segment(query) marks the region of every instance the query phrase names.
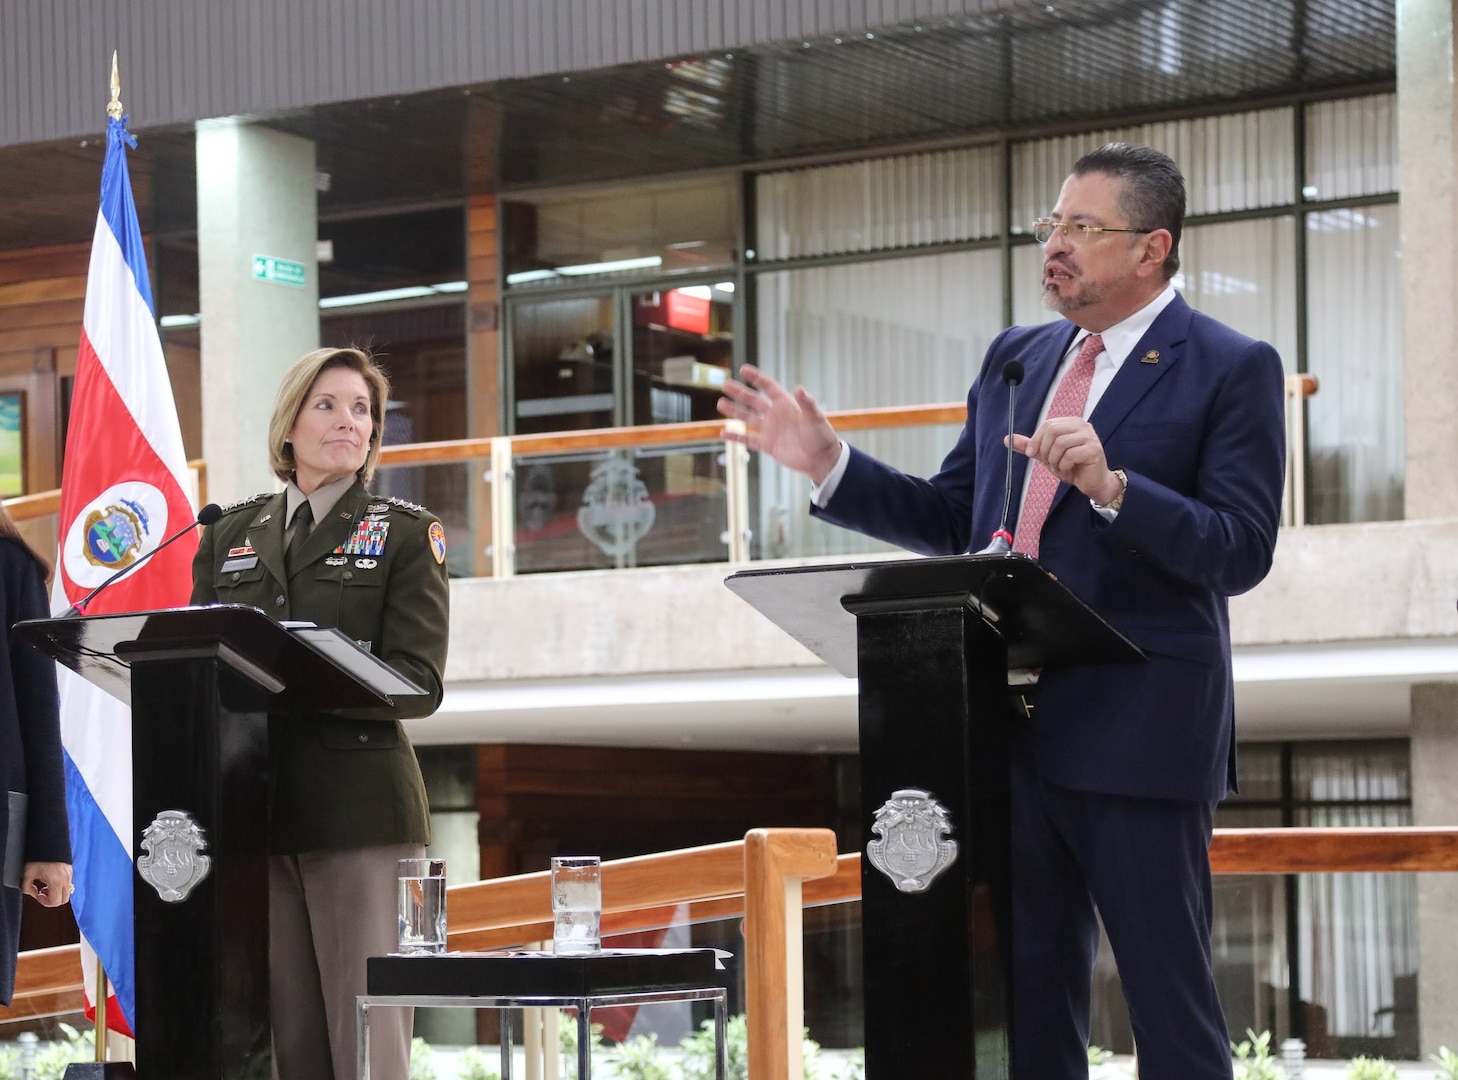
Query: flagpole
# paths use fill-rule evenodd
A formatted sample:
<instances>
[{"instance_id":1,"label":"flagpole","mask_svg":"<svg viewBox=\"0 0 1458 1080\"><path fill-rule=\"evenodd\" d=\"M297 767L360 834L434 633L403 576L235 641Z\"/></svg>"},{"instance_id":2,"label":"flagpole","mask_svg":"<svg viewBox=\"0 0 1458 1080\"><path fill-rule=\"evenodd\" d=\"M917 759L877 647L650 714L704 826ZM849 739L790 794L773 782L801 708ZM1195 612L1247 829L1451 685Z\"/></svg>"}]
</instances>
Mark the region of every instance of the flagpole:
<instances>
[{"instance_id":1,"label":"flagpole","mask_svg":"<svg viewBox=\"0 0 1458 1080\"><path fill-rule=\"evenodd\" d=\"M97 955L95 973L94 1031L94 1061L103 1064L107 1062L108 1036L107 1008L109 993L109 981L101 958ZM110 77L110 99L107 106L107 114L113 120L121 120L125 114L120 97L118 54L114 49Z\"/></svg>"},{"instance_id":2,"label":"flagpole","mask_svg":"<svg viewBox=\"0 0 1458 1080\"><path fill-rule=\"evenodd\" d=\"M98 957L96 963L94 1019L94 1035L95 1049L94 1060L99 1063L105 1063L107 1059L108 1032L107 1025L107 1001L109 994L108 980L102 960Z\"/></svg>"}]
</instances>

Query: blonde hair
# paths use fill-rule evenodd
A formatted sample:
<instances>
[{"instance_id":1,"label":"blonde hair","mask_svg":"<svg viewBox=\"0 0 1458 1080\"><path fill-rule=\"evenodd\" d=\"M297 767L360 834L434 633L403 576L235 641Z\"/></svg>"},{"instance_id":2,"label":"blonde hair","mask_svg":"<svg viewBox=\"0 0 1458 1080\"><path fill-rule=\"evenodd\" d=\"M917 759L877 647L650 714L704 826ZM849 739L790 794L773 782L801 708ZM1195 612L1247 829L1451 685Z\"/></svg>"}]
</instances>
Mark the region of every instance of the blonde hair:
<instances>
[{"instance_id":1,"label":"blonde hair","mask_svg":"<svg viewBox=\"0 0 1458 1080\"><path fill-rule=\"evenodd\" d=\"M388 379L369 353L359 348L323 348L308 353L293 364L284 375L277 394L269 426L269 447L270 467L275 476L286 483L295 476L294 450L287 439L315 382L327 369L342 368L356 372L363 378L369 390L372 427L369 449L364 463L356 475L366 484L372 479L380 454L389 384Z\"/></svg>"}]
</instances>

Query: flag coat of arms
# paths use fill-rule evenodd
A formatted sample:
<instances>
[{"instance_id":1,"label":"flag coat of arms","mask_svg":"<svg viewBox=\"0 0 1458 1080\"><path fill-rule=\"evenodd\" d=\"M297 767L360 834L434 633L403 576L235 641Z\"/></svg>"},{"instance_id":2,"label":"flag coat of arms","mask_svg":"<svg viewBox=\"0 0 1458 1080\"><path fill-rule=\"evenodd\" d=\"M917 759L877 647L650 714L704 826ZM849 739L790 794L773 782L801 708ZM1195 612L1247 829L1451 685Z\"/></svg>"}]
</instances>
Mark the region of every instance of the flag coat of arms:
<instances>
[{"instance_id":1,"label":"flag coat of arms","mask_svg":"<svg viewBox=\"0 0 1458 1080\"><path fill-rule=\"evenodd\" d=\"M130 566L196 517L175 406L154 317L147 265L127 168L126 147L135 145L122 116L109 119L99 210L92 249L65 453L59 521L60 548L53 585L53 609L59 613L82 600L111 575ZM108 1008L108 1026L130 1033L134 1021L133 858L137 840L132 823L131 721L128 706L61 667L61 720L76 889L72 904L80 930L88 1015L95 1015L95 955L103 962L118 1009ZM195 537L186 537L100 593L85 609L88 615L179 606L188 603Z\"/></svg>"}]
</instances>

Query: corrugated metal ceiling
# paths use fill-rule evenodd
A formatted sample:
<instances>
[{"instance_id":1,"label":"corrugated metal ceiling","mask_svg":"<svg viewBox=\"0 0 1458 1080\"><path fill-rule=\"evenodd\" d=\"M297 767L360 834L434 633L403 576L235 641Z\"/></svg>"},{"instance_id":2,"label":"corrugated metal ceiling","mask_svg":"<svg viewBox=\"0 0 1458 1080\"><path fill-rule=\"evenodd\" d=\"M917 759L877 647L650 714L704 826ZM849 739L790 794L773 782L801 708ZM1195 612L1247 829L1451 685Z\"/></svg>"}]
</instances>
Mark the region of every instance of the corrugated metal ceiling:
<instances>
[{"instance_id":1,"label":"corrugated metal ceiling","mask_svg":"<svg viewBox=\"0 0 1458 1080\"><path fill-rule=\"evenodd\" d=\"M321 168L333 176L332 190L319 199L323 216L374 206L447 200L500 186L591 182L995 133L1061 129L1189 109L1216 109L1295 94L1390 87L1396 79L1395 0L1069 0L1035 6L1009 3L996 13L925 20L848 36L794 39L742 50L298 110L259 119L317 141ZM86 239L94 219L101 149L93 139L84 148L73 141L0 150L0 248ZM144 228L189 231L195 218L191 128L140 131L141 146L132 158Z\"/></svg>"}]
</instances>

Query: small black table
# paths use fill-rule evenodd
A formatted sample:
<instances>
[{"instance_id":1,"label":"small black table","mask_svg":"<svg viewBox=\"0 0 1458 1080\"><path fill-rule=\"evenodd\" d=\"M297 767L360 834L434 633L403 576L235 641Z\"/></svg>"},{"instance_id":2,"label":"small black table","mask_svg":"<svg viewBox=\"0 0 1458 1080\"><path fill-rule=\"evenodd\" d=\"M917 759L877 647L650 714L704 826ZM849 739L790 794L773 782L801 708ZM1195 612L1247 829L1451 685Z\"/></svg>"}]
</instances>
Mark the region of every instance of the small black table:
<instances>
[{"instance_id":1,"label":"small black table","mask_svg":"<svg viewBox=\"0 0 1458 1080\"><path fill-rule=\"evenodd\" d=\"M609 949L597 953L564 955L527 951L459 952L436 955L392 955L367 959L367 993L358 997L358 1080L369 1080L369 1009L378 1006L448 1007L515 1009L530 1007L562 1007L576 1009L579 1080L591 1077L590 1011L595 1008L709 999L714 1006L716 1078L726 1079L727 976L714 949L664 950ZM510 1023L502 1023L501 1078L507 1080L513 1075Z\"/></svg>"}]
</instances>

